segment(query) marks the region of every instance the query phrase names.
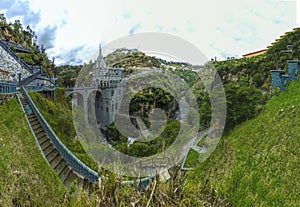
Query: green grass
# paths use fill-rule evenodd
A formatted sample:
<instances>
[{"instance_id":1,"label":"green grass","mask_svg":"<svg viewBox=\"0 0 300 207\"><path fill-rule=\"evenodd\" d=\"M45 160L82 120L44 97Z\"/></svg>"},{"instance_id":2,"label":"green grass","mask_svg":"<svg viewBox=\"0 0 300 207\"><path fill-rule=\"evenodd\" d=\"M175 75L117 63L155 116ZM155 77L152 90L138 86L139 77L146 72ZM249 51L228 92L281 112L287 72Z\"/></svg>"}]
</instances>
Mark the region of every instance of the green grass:
<instances>
[{"instance_id":1,"label":"green grass","mask_svg":"<svg viewBox=\"0 0 300 207\"><path fill-rule=\"evenodd\" d=\"M196 200L208 194L213 198L223 199L224 197L232 206L300 206L300 117L300 83L299 81L290 85L287 91L271 100L265 107L263 113L256 118L242 124L237 127L227 136L222 138L216 150L207 160L202 163L193 171L189 173L186 195L190 200ZM196 162L198 157L193 154L189 159Z\"/></svg>"},{"instance_id":2,"label":"green grass","mask_svg":"<svg viewBox=\"0 0 300 207\"><path fill-rule=\"evenodd\" d=\"M64 201L67 191L52 168L47 163L42 156L29 129L19 104L16 100L13 100L4 105L0 105L0 158L0 206L61 206Z\"/></svg>"},{"instance_id":3,"label":"green grass","mask_svg":"<svg viewBox=\"0 0 300 207\"><path fill-rule=\"evenodd\" d=\"M257 117L238 126L226 136L222 138L217 148L209 158L202 163L198 164L194 170L188 173L187 179L182 186L174 188L169 187L179 180L173 179L166 183L160 183L157 187L154 194L153 206L158 203L170 201L180 206L299 206L300 190L300 124L300 81L290 85L287 92L273 98L264 108L262 113ZM97 193L92 197L81 196L77 199L70 198L69 194L64 198L65 190L52 169L48 166L41 156L29 131L21 111L16 101L12 101L7 104L0 106L0 113L1 117L0 124L1 128L0 135L0 171L1 175L0 190L0 206L22 205L41 206L69 205L74 206L92 206L96 203L110 203L109 199L117 195L119 202L130 204L127 195L132 194L132 198L141 199L140 205L147 203L152 187L146 195L132 190L127 191L110 189L111 194L106 194L102 191ZM178 192L178 190L183 193L178 198L166 192ZM199 158L195 156L189 160L196 162ZM51 107L54 116L57 107ZM115 186L114 182L109 185Z\"/></svg>"},{"instance_id":4,"label":"green grass","mask_svg":"<svg viewBox=\"0 0 300 207\"><path fill-rule=\"evenodd\" d=\"M40 93L30 93L31 98L45 119L54 131L58 137L63 143L75 156L92 169L96 171L98 170L97 163L91 158L87 155L80 142L79 139L76 139L76 132L73 124L73 120L71 104L64 95L64 91L57 89L55 93L56 102L51 100L43 97Z\"/></svg>"}]
</instances>

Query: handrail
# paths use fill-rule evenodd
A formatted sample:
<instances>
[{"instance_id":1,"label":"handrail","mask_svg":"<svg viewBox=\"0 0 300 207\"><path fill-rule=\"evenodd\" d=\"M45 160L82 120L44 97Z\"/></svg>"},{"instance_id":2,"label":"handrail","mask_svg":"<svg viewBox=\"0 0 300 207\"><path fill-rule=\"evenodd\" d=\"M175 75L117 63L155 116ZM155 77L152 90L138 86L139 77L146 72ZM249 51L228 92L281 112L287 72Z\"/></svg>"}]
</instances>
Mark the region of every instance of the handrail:
<instances>
[{"instance_id":1,"label":"handrail","mask_svg":"<svg viewBox=\"0 0 300 207\"><path fill-rule=\"evenodd\" d=\"M33 102L24 88L23 86L21 89L31 108L37 117L39 121L44 129L47 135L50 139L58 151L68 164L73 170L87 179L92 183L94 183L98 181L98 174L83 163L68 150L65 146L59 139L43 117Z\"/></svg>"},{"instance_id":2,"label":"handrail","mask_svg":"<svg viewBox=\"0 0 300 207\"><path fill-rule=\"evenodd\" d=\"M3 40L2 39L3 43L7 44L7 46L11 47L11 46L15 48L16 50L25 52L30 53L31 52L31 48L29 47L25 48L17 44L12 43L8 41Z\"/></svg>"},{"instance_id":3,"label":"handrail","mask_svg":"<svg viewBox=\"0 0 300 207\"><path fill-rule=\"evenodd\" d=\"M55 133L48 124L46 120L43 117L35 105L25 89L25 87L22 87L21 89L31 108L33 112L34 112L40 123L44 129L47 135L61 155L72 168L73 170L87 179L92 183L94 183L98 182L98 174L83 163L75 156L69 151L56 135ZM138 183L138 188L141 189L145 189L148 185L155 177L153 175L152 177L148 177L138 180L122 181L122 185L129 185L133 186L136 183Z\"/></svg>"},{"instance_id":4,"label":"handrail","mask_svg":"<svg viewBox=\"0 0 300 207\"><path fill-rule=\"evenodd\" d=\"M40 71L39 71L35 73L23 79L22 79L20 84L23 85L25 85L29 83L35 79L39 74L40 76Z\"/></svg>"},{"instance_id":5,"label":"handrail","mask_svg":"<svg viewBox=\"0 0 300 207\"><path fill-rule=\"evenodd\" d=\"M0 82L0 94L15 94L16 92L16 86L15 84L7 83Z\"/></svg>"},{"instance_id":6,"label":"handrail","mask_svg":"<svg viewBox=\"0 0 300 207\"><path fill-rule=\"evenodd\" d=\"M35 134L33 129L27 116L26 117L26 112L21 101L21 99L18 93L16 94L17 96L17 98L22 110L23 114L25 115L26 121L34 138L37 145L41 153L45 160L47 160L45 154L44 154L42 149Z\"/></svg>"},{"instance_id":7,"label":"handrail","mask_svg":"<svg viewBox=\"0 0 300 207\"><path fill-rule=\"evenodd\" d=\"M30 67L22 60L2 41L4 40L0 40L0 44L6 52L7 52L20 64L28 71L31 73L33 73L33 69Z\"/></svg>"},{"instance_id":8,"label":"handrail","mask_svg":"<svg viewBox=\"0 0 300 207\"><path fill-rule=\"evenodd\" d=\"M27 92L34 92L49 91L53 91L58 87L54 86L24 86L24 90L25 88Z\"/></svg>"}]
</instances>

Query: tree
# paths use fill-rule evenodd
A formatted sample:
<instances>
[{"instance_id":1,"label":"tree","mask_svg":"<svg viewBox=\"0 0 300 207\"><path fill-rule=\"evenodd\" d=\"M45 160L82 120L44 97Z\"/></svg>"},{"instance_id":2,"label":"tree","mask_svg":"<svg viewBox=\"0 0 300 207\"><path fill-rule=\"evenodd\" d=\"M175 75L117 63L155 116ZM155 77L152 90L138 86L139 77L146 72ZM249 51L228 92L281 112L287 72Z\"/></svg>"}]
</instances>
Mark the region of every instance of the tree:
<instances>
[{"instance_id":1,"label":"tree","mask_svg":"<svg viewBox=\"0 0 300 207\"><path fill-rule=\"evenodd\" d=\"M2 23L6 23L6 18L2 12L0 15L0 22Z\"/></svg>"}]
</instances>

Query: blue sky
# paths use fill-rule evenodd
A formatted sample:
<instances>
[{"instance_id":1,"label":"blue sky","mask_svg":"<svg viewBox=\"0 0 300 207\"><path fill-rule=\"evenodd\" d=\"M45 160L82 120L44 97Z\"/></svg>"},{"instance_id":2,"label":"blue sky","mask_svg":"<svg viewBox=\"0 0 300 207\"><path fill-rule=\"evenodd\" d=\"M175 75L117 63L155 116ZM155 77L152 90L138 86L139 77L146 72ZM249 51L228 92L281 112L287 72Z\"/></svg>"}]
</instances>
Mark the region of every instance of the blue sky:
<instances>
[{"instance_id":1,"label":"blue sky","mask_svg":"<svg viewBox=\"0 0 300 207\"><path fill-rule=\"evenodd\" d=\"M188 0L184 1L168 0L123 0L54 0L50 1L42 0L0 0L0 11L8 17L8 21L19 19L26 25L30 24L37 33L39 42L45 45L49 57L56 57L56 65L65 64L78 64L88 62L97 49L100 42L104 45L121 37L143 32L160 32L175 35L188 41L201 50L208 59L215 57L220 60L230 57L240 57L244 54L265 48L281 35L299 26L300 0L229 0L225 1L215 0Z\"/></svg>"}]
</instances>

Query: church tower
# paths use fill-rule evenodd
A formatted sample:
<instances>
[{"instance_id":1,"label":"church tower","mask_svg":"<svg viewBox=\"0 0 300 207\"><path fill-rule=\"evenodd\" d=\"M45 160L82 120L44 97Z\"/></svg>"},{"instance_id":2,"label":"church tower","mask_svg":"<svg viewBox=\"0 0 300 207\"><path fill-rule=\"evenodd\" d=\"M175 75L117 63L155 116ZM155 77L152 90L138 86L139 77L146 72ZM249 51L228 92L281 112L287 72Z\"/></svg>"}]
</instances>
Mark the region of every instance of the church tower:
<instances>
[{"instance_id":1,"label":"church tower","mask_svg":"<svg viewBox=\"0 0 300 207\"><path fill-rule=\"evenodd\" d=\"M106 73L107 75L108 70L102 52L102 48L100 43L99 48L99 53L95 62L94 68L95 67L93 74L93 76L92 80L94 85L98 85L103 84L105 80L103 80L103 79Z\"/></svg>"}]
</instances>

